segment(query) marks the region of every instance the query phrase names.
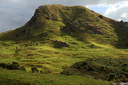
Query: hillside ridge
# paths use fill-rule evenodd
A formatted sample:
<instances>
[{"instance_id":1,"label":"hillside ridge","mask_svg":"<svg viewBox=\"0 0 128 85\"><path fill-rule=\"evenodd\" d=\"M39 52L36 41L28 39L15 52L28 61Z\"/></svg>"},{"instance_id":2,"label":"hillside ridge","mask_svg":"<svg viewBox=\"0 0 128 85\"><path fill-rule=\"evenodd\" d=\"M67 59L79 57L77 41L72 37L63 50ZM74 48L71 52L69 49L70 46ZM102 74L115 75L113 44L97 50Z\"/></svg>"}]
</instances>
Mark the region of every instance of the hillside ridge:
<instances>
[{"instance_id":1,"label":"hillside ridge","mask_svg":"<svg viewBox=\"0 0 128 85\"><path fill-rule=\"evenodd\" d=\"M47 5L39 6L36 10L34 15L25 25L20 28L17 29L10 32L4 33L4 34L0 39L3 40L26 40L38 41L47 40L45 39L55 41L57 40L53 40L53 36L57 38L57 37L61 37L60 38L65 35L68 35L79 40L83 42L94 42L99 43L108 44L119 47L128 47L128 34L127 36L128 30L128 24L127 22L119 21L121 22L116 21L94 12L94 11L88 9L88 8L80 6L65 6L54 4L50 5Z\"/></svg>"}]
</instances>

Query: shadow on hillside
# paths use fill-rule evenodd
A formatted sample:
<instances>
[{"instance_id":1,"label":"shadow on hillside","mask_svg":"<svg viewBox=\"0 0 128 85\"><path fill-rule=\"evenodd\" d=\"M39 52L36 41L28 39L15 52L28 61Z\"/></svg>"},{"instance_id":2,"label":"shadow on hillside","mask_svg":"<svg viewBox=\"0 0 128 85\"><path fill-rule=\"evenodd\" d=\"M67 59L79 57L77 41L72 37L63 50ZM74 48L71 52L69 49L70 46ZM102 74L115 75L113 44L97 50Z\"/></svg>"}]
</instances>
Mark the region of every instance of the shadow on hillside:
<instances>
[{"instance_id":1,"label":"shadow on hillside","mask_svg":"<svg viewBox=\"0 0 128 85\"><path fill-rule=\"evenodd\" d=\"M62 71L61 74L70 75L78 75L87 76L87 75L91 76L96 79L99 79L111 81L115 80L122 81L128 81L127 79L128 77L128 68L127 70L128 65L127 61L128 59L126 58L92 58L88 59L84 61L79 62L74 64L70 67L64 70L63 69L63 73Z\"/></svg>"},{"instance_id":2,"label":"shadow on hillside","mask_svg":"<svg viewBox=\"0 0 128 85\"><path fill-rule=\"evenodd\" d=\"M121 22L117 22L115 26L116 27L115 32L116 34L117 32L118 39L117 43L115 47L117 48L121 48L125 49L128 48L128 23L127 22L119 21Z\"/></svg>"}]
</instances>

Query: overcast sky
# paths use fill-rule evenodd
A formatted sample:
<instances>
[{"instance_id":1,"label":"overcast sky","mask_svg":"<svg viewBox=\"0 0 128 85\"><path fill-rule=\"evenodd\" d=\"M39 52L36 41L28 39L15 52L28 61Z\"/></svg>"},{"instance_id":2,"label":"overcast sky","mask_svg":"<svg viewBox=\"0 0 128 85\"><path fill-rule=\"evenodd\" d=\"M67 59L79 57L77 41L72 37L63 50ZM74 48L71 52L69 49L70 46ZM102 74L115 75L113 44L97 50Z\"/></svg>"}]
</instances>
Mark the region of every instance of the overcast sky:
<instances>
[{"instance_id":1,"label":"overcast sky","mask_svg":"<svg viewBox=\"0 0 128 85\"><path fill-rule=\"evenodd\" d=\"M128 19L128 10L127 12L128 6L128 0L0 0L0 32L2 32L10 30L15 29L22 26L28 21L29 21L31 17L32 17L34 13L36 8L38 8L38 6L46 4L54 4L71 5L69 6L76 5L81 5L87 7L92 10L94 10L94 11L116 20L122 20L127 21Z\"/></svg>"}]
</instances>

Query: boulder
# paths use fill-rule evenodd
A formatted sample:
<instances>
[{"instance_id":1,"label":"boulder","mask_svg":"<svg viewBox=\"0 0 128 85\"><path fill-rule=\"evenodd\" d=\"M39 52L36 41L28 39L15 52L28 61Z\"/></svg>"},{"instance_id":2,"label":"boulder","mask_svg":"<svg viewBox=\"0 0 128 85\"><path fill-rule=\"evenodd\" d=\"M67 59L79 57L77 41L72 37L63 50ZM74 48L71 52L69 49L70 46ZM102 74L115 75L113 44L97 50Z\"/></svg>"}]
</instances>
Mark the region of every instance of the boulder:
<instances>
[{"instance_id":1,"label":"boulder","mask_svg":"<svg viewBox=\"0 0 128 85\"><path fill-rule=\"evenodd\" d=\"M73 21L73 26L78 25L80 24L76 21L74 23Z\"/></svg>"},{"instance_id":2,"label":"boulder","mask_svg":"<svg viewBox=\"0 0 128 85\"><path fill-rule=\"evenodd\" d=\"M101 30L101 27L99 26L98 25L98 29Z\"/></svg>"},{"instance_id":3,"label":"boulder","mask_svg":"<svg viewBox=\"0 0 128 85\"><path fill-rule=\"evenodd\" d=\"M104 33L100 30L97 30L97 34L103 35L102 34Z\"/></svg>"},{"instance_id":4,"label":"boulder","mask_svg":"<svg viewBox=\"0 0 128 85\"><path fill-rule=\"evenodd\" d=\"M99 22L100 21L99 18L96 18L96 21Z\"/></svg>"},{"instance_id":5,"label":"boulder","mask_svg":"<svg viewBox=\"0 0 128 85\"><path fill-rule=\"evenodd\" d=\"M92 34L94 33L90 30L88 30L89 35L90 34Z\"/></svg>"},{"instance_id":6,"label":"boulder","mask_svg":"<svg viewBox=\"0 0 128 85\"><path fill-rule=\"evenodd\" d=\"M43 9L45 7L43 6L39 6L38 9Z\"/></svg>"},{"instance_id":7,"label":"boulder","mask_svg":"<svg viewBox=\"0 0 128 85\"><path fill-rule=\"evenodd\" d=\"M75 42L71 43L77 45L77 43Z\"/></svg>"},{"instance_id":8,"label":"boulder","mask_svg":"<svg viewBox=\"0 0 128 85\"><path fill-rule=\"evenodd\" d=\"M69 44L65 42L59 41L54 41L54 47L60 48L65 47L69 47Z\"/></svg>"},{"instance_id":9,"label":"boulder","mask_svg":"<svg viewBox=\"0 0 128 85\"><path fill-rule=\"evenodd\" d=\"M84 21L80 19L80 20L77 21L80 22L80 23Z\"/></svg>"},{"instance_id":10,"label":"boulder","mask_svg":"<svg viewBox=\"0 0 128 85\"><path fill-rule=\"evenodd\" d=\"M95 21L91 19L87 19L87 21L93 22Z\"/></svg>"},{"instance_id":11,"label":"boulder","mask_svg":"<svg viewBox=\"0 0 128 85\"><path fill-rule=\"evenodd\" d=\"M69 47L69 45L65 42L60 42L60 45L63 47Z\"/></svg>"},{"instance_id":12,"label":"boulder","mask_svg":"<svg viewBox=\"0 0 128 85\"><path fill-rule=\"evenodd\" d=\"M36 9L35 14L36 15L38 15L40 11L40 10L44 8L44 6L40 6Z\"/></svg>"},{"instance_id":13,"label":"boulder","mask_svg":"<svg viewBox=\"0 0 128 85\"><path fill-rule=\"evenodd\" d=\"M85 11L86 11L86 9L82 10Z\"/></svg>"}]
</instances>

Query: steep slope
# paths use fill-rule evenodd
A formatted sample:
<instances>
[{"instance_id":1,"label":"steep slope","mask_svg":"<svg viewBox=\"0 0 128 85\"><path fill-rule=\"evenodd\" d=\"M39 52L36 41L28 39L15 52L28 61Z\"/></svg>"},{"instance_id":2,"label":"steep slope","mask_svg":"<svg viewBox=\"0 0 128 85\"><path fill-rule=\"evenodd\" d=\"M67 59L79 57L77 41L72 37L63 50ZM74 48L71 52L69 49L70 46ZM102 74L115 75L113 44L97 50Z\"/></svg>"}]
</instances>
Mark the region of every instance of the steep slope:
<instances>
[{"instance_id":1,"label":"steep slope","mask_svg":"<svg viewBox=\"0 0 128 85\"><path fill-rule=\"evenodd\" d=\"M59 42L59 39L63 36L68 35L77 39L84 42L93 42L105 44L110 44L115 46L128 47L128 34L127 36L128 30L128 24L122 21L120 22L107 18L88 9L84 7L80 6L65 6L53 4L54 5L48 5L40 6L36 11L34 15L29 22L28 22L22 27L8 33L4 35L0 38L2 40L17 40L15 41L24 40L29 40L36 41L49 40L56 41L57 38ZM63 40L66 41L66 39Z\"/></svg>"}]
</instances>

